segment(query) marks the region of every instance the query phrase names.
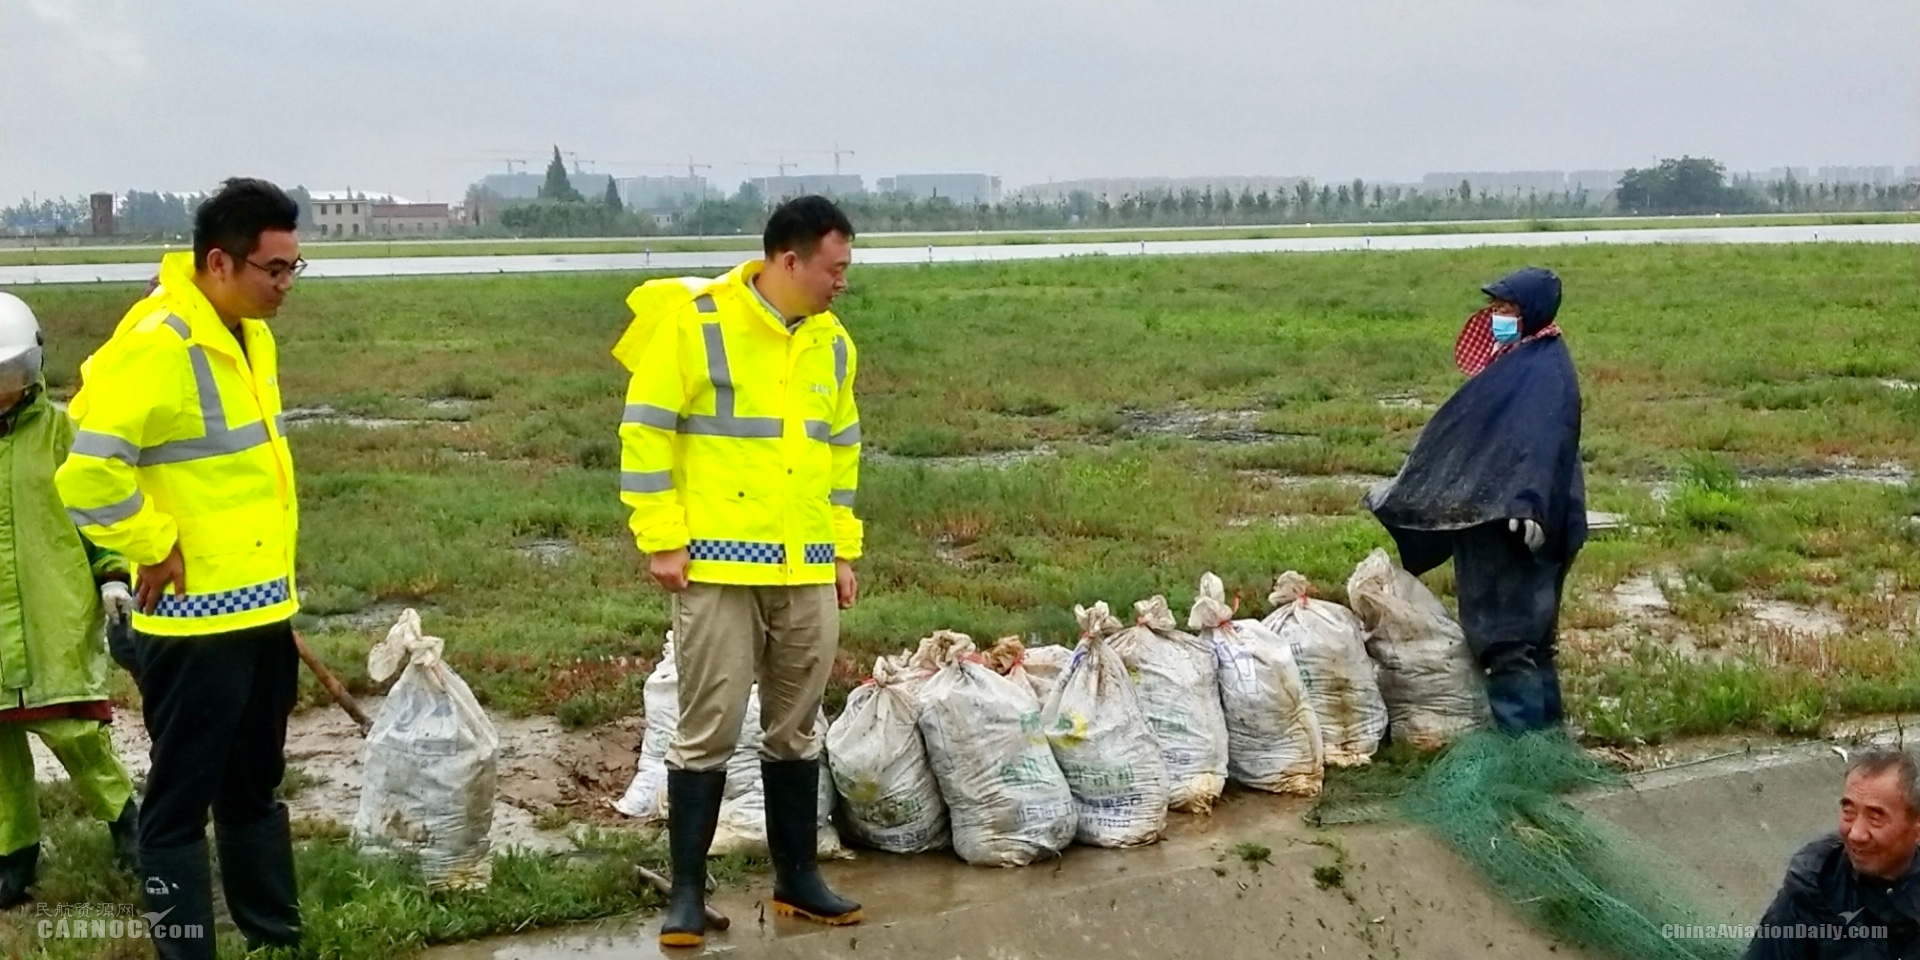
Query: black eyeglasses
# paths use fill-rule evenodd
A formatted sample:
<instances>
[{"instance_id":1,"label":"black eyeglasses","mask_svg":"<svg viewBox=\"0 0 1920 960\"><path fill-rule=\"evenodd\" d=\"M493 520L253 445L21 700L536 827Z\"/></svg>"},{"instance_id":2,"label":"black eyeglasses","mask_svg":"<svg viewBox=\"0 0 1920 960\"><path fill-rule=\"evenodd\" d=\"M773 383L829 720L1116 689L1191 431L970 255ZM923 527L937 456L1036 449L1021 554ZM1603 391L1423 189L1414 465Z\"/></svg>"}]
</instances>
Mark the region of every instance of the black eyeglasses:
<instances>
[{"instance_id":1,"label":"black eyeglasses","mask_svg":"<svg viewBox=\"0 0 1920 960\"><path fill-rule=\"evenodd\" d=\"M266 273L270 279L277 281L290 273L295 276L302 274L309 264L304 258L296 258L292 264L275 261L269 264L261 264L247 258L243 262Z\"/></svg>"}]
</instances>

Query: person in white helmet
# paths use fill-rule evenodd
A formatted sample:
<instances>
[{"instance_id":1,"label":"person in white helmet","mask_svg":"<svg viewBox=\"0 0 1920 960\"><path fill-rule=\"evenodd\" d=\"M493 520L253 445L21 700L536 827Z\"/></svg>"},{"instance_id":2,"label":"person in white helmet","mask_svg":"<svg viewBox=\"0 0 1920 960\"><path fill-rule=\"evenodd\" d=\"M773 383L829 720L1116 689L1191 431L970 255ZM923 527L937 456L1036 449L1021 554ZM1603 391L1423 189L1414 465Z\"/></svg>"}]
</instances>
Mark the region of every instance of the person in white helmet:
<instances>
[{"instance_id":1,"label":"person in white helmet","mask_svg":"<svg viewBox=\"0 0 1920 960\"><path fill-rule=\"evenodd\" d=\"M126 618L131 609L130 566L120 555L92 544L77 529L57 491L54 476L73 443L76 428L65 412L48 400L42 373L43 338L33 311L17 297L0 292L0 909L29 900L40 852L34 767L26 736L34 733L62 763L81 797L95 817L108 822L117 856L127 870L136 866L137 812L132 782L115 753L107 727L113 712L106 693L107 657L102 630L107 617Z\"/></svg>"}]
</instances>

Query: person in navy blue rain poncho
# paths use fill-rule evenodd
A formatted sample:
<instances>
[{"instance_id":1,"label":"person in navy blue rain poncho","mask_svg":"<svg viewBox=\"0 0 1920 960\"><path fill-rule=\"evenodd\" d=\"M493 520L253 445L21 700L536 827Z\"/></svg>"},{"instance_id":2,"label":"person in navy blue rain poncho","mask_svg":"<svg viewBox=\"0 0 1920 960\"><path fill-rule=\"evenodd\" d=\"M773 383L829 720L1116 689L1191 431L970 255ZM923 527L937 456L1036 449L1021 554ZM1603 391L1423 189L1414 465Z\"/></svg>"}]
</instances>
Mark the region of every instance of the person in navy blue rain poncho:
<instances>
[{"instance_id":1,"label":"person in navy blue rain poncho","mask_svg":"<svg viewBox=\"0 0 1920 960\"><path fill-rule=\"evenodd\" d=\"M1510 734L1557 727L1563 717L1555 655L1559 607L1566 574L1587 536L1584 482L1579 450L1581 403L1575 369L1555 321L1561 301L1561 281L1549 270L1528 267L1482 288L1490 303L1469 319L1456 344L1455 361L1470 379L1439 409L1421 434L1398 476L1368 494L1366 504L1395 539L1405 568L1418 575L1453 558L1462 629L1485 675L1495 725Z\"/></svg>"}]
</instances>

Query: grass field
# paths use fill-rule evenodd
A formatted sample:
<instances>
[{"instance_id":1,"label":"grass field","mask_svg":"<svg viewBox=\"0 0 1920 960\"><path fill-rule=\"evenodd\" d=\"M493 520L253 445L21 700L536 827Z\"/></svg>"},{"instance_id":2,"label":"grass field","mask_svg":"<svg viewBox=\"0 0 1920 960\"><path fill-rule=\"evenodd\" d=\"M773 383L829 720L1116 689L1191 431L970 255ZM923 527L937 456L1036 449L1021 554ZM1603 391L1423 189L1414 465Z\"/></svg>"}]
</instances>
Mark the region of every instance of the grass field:
<instances>
[{"instance_id":1,"label":"grass field","mask_svg":"<svg viewBox=\"0 0 1920 960\"><path fill-rule=\"evenodd\" d=\"M1450 346L1482 283L1520 264L1510 250L1106 260L864 269L838 310L862 348L861 404L868 449L859 504L870 531L861 605L845 619L841 694L876 656L939 628L1071 642L1071 605L1100 598L1119 605L1162 591L1184 612L1200 572L1214 569L1258 612L1275 573L1299 568L1336 599L1355 563L1387 538L1357 505L1364 477L1393 472L1433 406L1459 385ZM1813 482L1847 464L1920 463L1920 291L1912 248L1856 245L1759 247L1580 247L1537 253L1567 281L1562 323L1582 377L1591 506L1625 515L1628 530L1598 536L1573 570L1562 647L1570 714L1596 742L1626 743L1717 731L1813 732L1840 715L1920 709L1920 655L1910 642L1920 582L1920 489L1906 483ZM417 606L457 667L489 706L589 725L634 711L665 622L665 595L645 583L615 495L623 373L606 352L627 321L620 302L637 275L315 281L298 288L277 323L288 403L410 422L381 429L320 423L293 434L302 487L304 626L321 654L357 689L368 689L363 656L401 604ZM47 330L56 389L69 392L77 362L107 334L137 289L116 285L30 291ZM631 908L590 871L506 916L469 906L443 923L468 932ZM1649 576L1664 589L1664 611L1648 620L1622 610L1613 588ZM1818 614L1841 625L1818 638L1751 614L1762 601ZM359 904L328 923L373 924L386 908ZM391 894L411 923L430 907ZM314 864L341 854L320 841L305 854ZM539 860L524 870L569 871L565 861ZM1445 569L1428 578L1444 596L1451 592Z\"/></svg>"},{"instance_id":2,"label":"grass field","mask_svg":"<svg viewBox=\"0 0 1920 960\"><path fill-rule=\"evenodd\" d=\"M1722 216L1464 221L1377 224L1347 223L1156 229L1101 228L994 232L878 235L860 240L868 247L965 246L996 244L1089 243L1141 240L1246 239L1552 231L1666 229L1706 227L1810 225L1916 222L1920 213L1861 213L1833 214L1774 214ZM382 242L377 240L309 242L302 247L308 259L501 255L529 255L747 250L757 247L756 236L699 237L417 241ZM135 263L158 259L164 249L156 246L0 249L0 266L24 265Z\"/></svg>"}]
</instances>

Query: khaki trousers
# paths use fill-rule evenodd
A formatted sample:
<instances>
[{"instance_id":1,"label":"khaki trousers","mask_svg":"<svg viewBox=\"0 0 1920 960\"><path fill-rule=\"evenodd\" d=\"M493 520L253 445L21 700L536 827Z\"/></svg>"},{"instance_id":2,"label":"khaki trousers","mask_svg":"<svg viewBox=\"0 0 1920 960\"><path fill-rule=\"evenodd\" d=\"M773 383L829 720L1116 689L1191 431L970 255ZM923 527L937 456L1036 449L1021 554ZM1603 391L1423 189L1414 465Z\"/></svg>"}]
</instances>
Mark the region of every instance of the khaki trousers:
<instances>
[{"instance_id":1,"label":"khaki trousers","mask_svg":"<svg viewBox=\"0 0 1920 960\"><path fill-rule=\"evenodd\" d=\"M696 771L723 770L736 749L752 685L758 680L762 735L761 758L778 761L817 758L825 736L814 723L837 649L839 612L834 584L782 587L693 583L673 597L672 611L680 714L676 737L665 758L669 768Z\"/></svg>"}]
</instances>

